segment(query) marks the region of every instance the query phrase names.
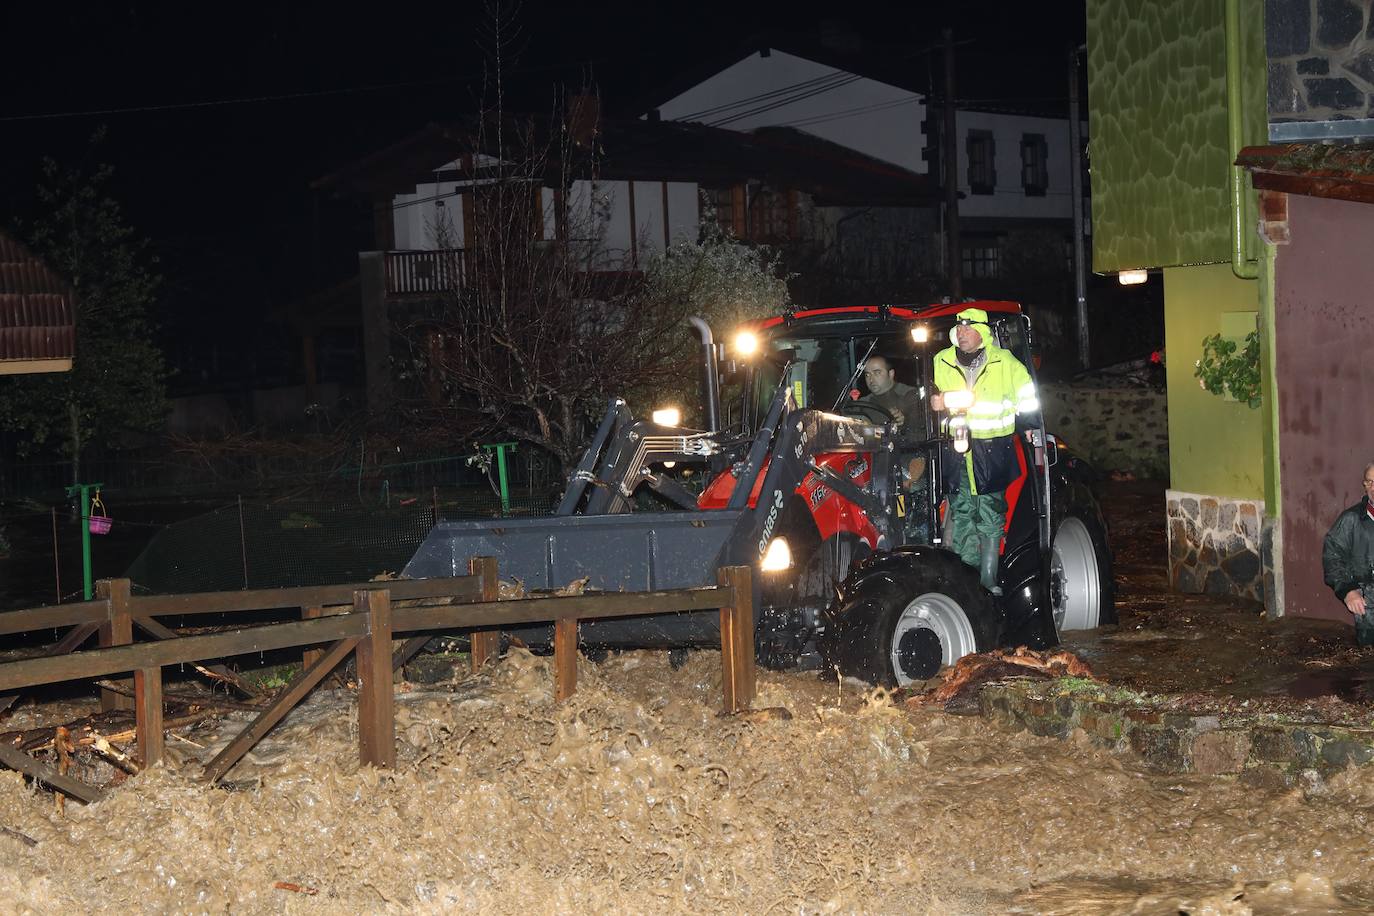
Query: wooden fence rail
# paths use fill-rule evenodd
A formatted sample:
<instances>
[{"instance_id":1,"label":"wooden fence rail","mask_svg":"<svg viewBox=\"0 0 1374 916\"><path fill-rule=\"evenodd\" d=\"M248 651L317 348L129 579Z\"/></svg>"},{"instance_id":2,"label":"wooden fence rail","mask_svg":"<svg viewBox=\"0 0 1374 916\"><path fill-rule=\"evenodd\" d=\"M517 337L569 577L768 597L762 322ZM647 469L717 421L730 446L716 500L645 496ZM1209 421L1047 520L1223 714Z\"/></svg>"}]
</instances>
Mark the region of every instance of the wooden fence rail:
<instances>
[{"instance_id":1,"label":"wooden fence rail","mask_svg":"<svg viewBox=\"0 0 1374 916\"><path fill-rule=\"evenodd\" d=\"M469 629L473 671L497 652L501 628L517 624L554 622L555 699L562 702L575 692L579 620L718 609L720 614L724 708L728 714L748 708L755 693L752 579L749 567L721 568L717 585L691 589L498 600L497 566L494 558L472 558L468 576L440 579L382 581L353 585L164 596L131 597L128 580L102 580L98 600L75 605L0 613L0 635L67 625L73 629L45 655L0 664L0 691L132 672L130 689L102 693L102 704L133 706L138 754L145 766L159 761L163 751L162 667L294 647L310 647L302 670L205 769L204 779L216 782L349 654L355 654L359 685L358 711L361 764L388 767L395 765L393 672L423 647L434 630ZM306 619L247 627L218 633L181 636L151 618L158 616L245 612L298 607ZM54 781L49 768L15 748L4 748L0 762L86 802L99 798L99 790L70 780ZM100 649L73 652L98 628L102 638ZM393 602L444 599L462 603L396 607ZM160 641L133 643L134 623ZM393 651L394 634L414 634Z\"/></svg>"}]
</instances>

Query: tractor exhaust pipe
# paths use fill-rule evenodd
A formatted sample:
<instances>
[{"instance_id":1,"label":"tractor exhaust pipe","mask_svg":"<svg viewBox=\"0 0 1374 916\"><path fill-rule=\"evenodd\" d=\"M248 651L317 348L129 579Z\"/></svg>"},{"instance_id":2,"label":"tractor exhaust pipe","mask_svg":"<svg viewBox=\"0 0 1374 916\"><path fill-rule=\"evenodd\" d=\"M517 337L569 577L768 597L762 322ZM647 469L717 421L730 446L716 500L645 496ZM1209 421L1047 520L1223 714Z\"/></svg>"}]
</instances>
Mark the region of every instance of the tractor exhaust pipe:
<instances>
[{"instance_id":1,"label":"tractor exhaust pipe","mask_svg":"<svg viewBox=\"0 0 1374 916\"><path fill-rule=\"evenodd\" d=\"M711 329L704 319L692 315L688 320L698 332L701 338L703 350L702 377L702 387L705 406L705 415L707 431L713 433L719 431L719 381L717 357Z\"/></svg>"}]
</instances>

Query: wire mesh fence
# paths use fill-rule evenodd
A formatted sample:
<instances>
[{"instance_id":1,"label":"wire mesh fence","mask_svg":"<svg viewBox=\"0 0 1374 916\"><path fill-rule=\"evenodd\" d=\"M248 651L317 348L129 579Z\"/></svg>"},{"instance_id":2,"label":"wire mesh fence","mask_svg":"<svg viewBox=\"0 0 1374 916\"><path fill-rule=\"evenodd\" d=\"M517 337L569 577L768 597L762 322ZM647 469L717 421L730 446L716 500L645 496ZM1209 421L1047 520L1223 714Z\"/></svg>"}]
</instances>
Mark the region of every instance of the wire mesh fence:
<instances>
[{"instance_id":1,"label":"wire mesh fence","mask_svg":"<svg viewBox=\"0 0 1374 916\"><path fill-rule=\"evenodd\" d=\"M391 506L346 506L305 500L247 500L169 525L157 532L126 573L139 593L172 593L317 585L364 580L401 570L440 517L500 517L507 514L538 515L550 513L555 505L551 498L514 497L508 510L488 488L471 488L465 491L450 491L423 502L412 497L400 498Z\"/></svg>"},{"instance_id":2,"label":"wire mesh fence","mask_svg":"<svg viewBox=\"0 0 1374 916\"><path fill-rule=\"evenodd\" d=\"M384 572L399 572L438 519L546 515L556 507L558 495L549 472L532 462L509 460L504 491L491 454L456 456L365 467L341 468L316 475L309 487L300 486L304 473L267 493L250 490L207 497L179 490L144 491L105 484L103 492L111 520L109 534L90 537L93 578L128 576L140 593L169 593L314 585L366 580ZM30 497L0 499L0 608L18 608L80 599L83 588L82 537L88 523L60 491L41 500Z\"/></svg>"}]
</instances>

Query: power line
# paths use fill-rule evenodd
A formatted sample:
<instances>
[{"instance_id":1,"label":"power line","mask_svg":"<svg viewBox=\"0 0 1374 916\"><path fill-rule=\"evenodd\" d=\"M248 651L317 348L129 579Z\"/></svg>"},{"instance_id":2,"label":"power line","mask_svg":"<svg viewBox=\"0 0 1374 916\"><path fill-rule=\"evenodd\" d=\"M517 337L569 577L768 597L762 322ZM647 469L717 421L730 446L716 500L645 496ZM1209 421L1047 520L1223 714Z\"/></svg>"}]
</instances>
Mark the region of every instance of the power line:
<instances>
[{"instance_id":1,"label":"power line","mask_svg":"<svg viewBox=\"0 0 1374 916\"><path fill-rule=\"evenodd\" d=\"M836 111L781 123L772 126L806 126L833 121L868 113L885 110L919 102L919 96L912 96L907 98L891 100L885 102Z\"/></svg>"},{"instance_id":2,"label":"power line","mask_svg":"<svg viewBox=\"0 0 1374 916\"><path fill-rule=\"evenodd\" d=\"M834 83L816 88L797 95L781 99L735 114L731 116L710 122L710 126L720 127L745 118L761 114L802 101L820 94L831 91L864 78L859 75L852 75L844 79Z\"/></svg>"},{"instance_id":3,"label":"power line","mask_svg":"<svg viewBox=\"0 0 1374 916\"><path fill-rule=\"evenodd\" d=\"M722 114L732 109L751 104L799 89L807 88L824 81L838 79L847 75L844 71L834 70L813 78L786 85L773 90L749 96L709 108L676 117L671 120L688 121L697 121L716 114Z\"/></svg>"}]
</instances>

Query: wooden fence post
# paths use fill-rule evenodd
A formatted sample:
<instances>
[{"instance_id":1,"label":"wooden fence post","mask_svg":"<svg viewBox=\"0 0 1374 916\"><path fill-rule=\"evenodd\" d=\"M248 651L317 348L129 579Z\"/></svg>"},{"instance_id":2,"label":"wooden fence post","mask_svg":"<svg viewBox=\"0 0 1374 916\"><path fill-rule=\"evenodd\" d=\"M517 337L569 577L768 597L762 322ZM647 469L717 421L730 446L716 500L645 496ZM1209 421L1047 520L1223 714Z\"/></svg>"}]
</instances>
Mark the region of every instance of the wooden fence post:
<instances>
[{"instance_id":1,"label":"wooden fence post","mask_svg":"<svg viewBox=\"0 0 1374 916\"><path fill-rule=\"evenodd\" d=\"M136 739L139 753L144 767L150 766L160 761L163 755L164 745L162 671L161 666L134 670L134 695L136 718Z\"/></svg>"},{"instance_id":2,"label":"wooden fence post","mask_svg":"<svg viewBox=\"0 0 1374 916\"><path fill-rule=\"evenodd\" d=\"M310 647L302 650L302 671L309 670L324 654L325 649L318 647ZM301 619L316 619L323 616L323 608L318 606L307 606L301 608Z\"/></svg>"},{"instance_id":3,"label":"wooden fence post","mask_svg":"<svg viewBox=\"0 0 1374 916\"><path fill-rule=\"evenodd\" d=\"M752 571L748 566L735 566L718 569L718 584L733 591L731 604L720 608L720 620L724 711L728 714L748 709L755 696L755 661Z\"/></svg>"},{"instance_id":4,"label":"wooden fence post","mask_svg":"<svg viewBox=\"0 0 1374 916\"><path fill-rule=\"evenodd\" d=\"M474 674L491 658L499 654L500 640L500 630L475 630L470 633L470 669ZM495 557L472 557L469 561L469 574L481 577L481 601L486 602L498 601L500 597L497 561Z\"/></svg>"},{"instance_id":5,"label":"wooden fence post","mask_svg":"<svg viewBox=\"0 0 1374 916\"><path fill-rule=\"evenodd\" d=\"M106 579L97 581L96 597L109 602L109 620L101 626L99 632L99 647L105 648L132 644L133 626L130 610L131 584L129 579ZM134 699L102 688L101 693L101 710L134 709ZM125 678L115 682L130 692L133 685Z\"/></svg>"},{"instance_id":6,"label":"wooden fence post","mask_svg":"<svg viewBox=\"0 0 1374 916\"><path fill-rule=\"evenodd\" d=\"M392 672L392 632L390 591L384 590L358 590L354 592L354 612L366 614L368 619L368 634L357 644L356 657L359 686L358 702L360 757L360 764L391 768L395 766L395 741L394 698Z\"/></svg>"},{"instance_id":7,"label":"wooden fence post","mask_svg":"<svg viewBox=\"0 0 1374 916\"><path fill-rule=\"evenodd\" d=\"M576 691L577 668L578 620L574 618L555 620L554 643L555 688L555 701L560 702L568 699Z\"/></svg>"}]
</instances>

